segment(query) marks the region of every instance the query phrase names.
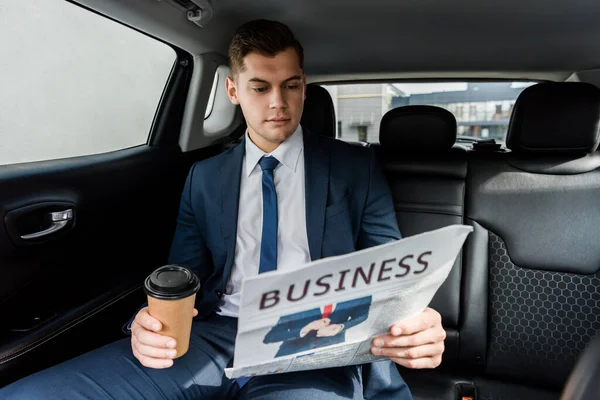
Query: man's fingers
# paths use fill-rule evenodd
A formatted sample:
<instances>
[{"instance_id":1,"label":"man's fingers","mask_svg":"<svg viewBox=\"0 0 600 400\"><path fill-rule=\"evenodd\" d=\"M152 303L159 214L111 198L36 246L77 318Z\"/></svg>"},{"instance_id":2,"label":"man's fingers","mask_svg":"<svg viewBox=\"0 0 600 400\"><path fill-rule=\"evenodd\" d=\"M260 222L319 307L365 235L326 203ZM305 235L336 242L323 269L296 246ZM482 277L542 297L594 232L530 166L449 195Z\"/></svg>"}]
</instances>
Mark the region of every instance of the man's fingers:
<instances>
[{"instance_id":1,"label":"man's fingers","mask_svg":"<svg viewBox=\"0 0 600 400\"><path fill-rule=\"evenodd\" d=\"M321 319L313 321L308 324L304 327L302 331L304 331L308 334L308 331L321 329L321 328L326 326L329 325L330 320L327 318L325 319Z\"/></svg>"},{"instance_id":2,"label":"man's fingers","mask_svg":"<svg viewBox=\"0 0 600 400\"><path fill-rule=\"evenodd\" d=\"M392 361L407 368L414 369L427 369L434 368L438 367L441 363L442 357L438 356L436 357L425 358L415 359L391 358Z\"/></svg>"},{"instance_id":3,"label":"man's fingers","mask_svg":"<svg viewBox=\"0 0 600 400\"><path fill-rule=\"evenodd\" d=\"M138 353L144 356L150 357L152 358L161 359L165 360L172 359L176 356L176 350L172 349L166 349L153 347L142 344L139 342L135 342L135 348Z\"/></svg>"},{"instance_id":4,"label":"man's fingers","mask_svg":"<svg viewBox=\"0 0 600 400\"><path fill-rule=\"evenodd\" d=\"M316 337L324 337L331 336L333 332L332 330L332 326L327 326L329 327L323 327L317 331Z\"/></svg>"},{"instance_id":5,"label":"man's fingers","mask_svg":"<svg viewBox=\"0 0 600 400\"><path fill-rule=\"evenodd\" d=\"M176 342L173 338L155 333L145 329L140 325L134 323L132 327L132 334L136 337L131 339L136 340L142 344L153 347L162 348L168 348L172 349L176 347Z\"/></svg>"},{"instance_id":6,"label":"man's fingers","mask_svg":"<svg viewBox=\"0 0 600 400\"><path fill-rule=\"evenodd\" d=\"M411 347L420 346L433 343L443 342L446 337L446 331L439 326L438 327L430 328L415 334L398 336L386 335L380 336L373 340L373 345L377 347Z\"/></svg>"},{"instance_id":7,"label":"man's fingers","mask_svg":"<svg viewBox=\"0 0 600 400\"><path fill-rule=\"evenodd\" d=\"M148 308L146 307L138 312L132 324L131 330L132 336L131 340L132 352L142 365L149 368L160 369L172 367L173 363L172 358L176 356L176 342L173 338L156 333L162 329L162 324L148 313ZM193 314L195 316L199 313L195 308Z\"/></svg>"},{"instance_id":8,"label":"man's fingers","mask_svg":"<svg viewBox=\"0 0 600 400\"><path fill-rule=\"evenodd\" d=\"M422 313L413 317L409 318L394 325L391 329L391 333L396 336L401 335L408 335L416 333L441 324L441 315L436 311L430 308L426 308Z\"/></svg>"},{"instance_id":9,"label":"man's fingers","mask_svg":"<svg viewBox=\"0 0 600 400\"><path fill-rule=\"evenodd\" d=\"M332 336L336 335L341 331L342 327L340 324L333 324L322 328L317 331L317 337L323 337Z\"/></svg>"},{"instance_id":10,"label":"man's fingers","mask_svg":"<svg viewBox=\"0 0 600 400\"><path fill-rule=\"evenodd\" d=\"M439 356L444 352L444 345L442 341L441 343L430 344L414 347L386 347L382 348L376 347L372 347L372 354L383 356L390 358L395 358L411 360L416 360L424 358L431 358Z\"/></svg>"},{"instance_id":11,"label":"man's fingers","mask_svg":"<svg viewBox=\"0 0 600 400\"><path fill-rule=\"evenodd\" d=\"M135 318L134 322L136 322L147 330L150 330L155 332L159 332L162 328L162 324L157 319L152 317L148 312L148 307L145 307L139 311Z\"/></svg>"},{"instance_id":12,"label":"man's fingers","mask_svg":"<svg viewBox=\"0 0 600 400\"><path fill-rule=\"evenodd\" d=\"M140 362L144 366L150 368L159 369L170 368L173 364L173 360L167 359L168 360L163 359L159 359L146 356L143 355L134 350L133 354Z\"/></svg>"}]
</instances>

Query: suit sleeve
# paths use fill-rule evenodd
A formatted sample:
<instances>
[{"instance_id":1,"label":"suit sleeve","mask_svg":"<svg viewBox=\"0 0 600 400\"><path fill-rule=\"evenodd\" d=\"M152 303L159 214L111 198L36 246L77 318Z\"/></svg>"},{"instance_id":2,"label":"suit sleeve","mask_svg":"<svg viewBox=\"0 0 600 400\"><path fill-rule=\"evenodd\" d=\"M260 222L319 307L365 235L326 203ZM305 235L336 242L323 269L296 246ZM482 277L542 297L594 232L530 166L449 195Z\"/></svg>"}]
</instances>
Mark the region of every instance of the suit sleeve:
<instances>
[{"instance_id":1,"label":"suit sleeve","mask_svg":"<svg viewBox=\"0 0 600 400\"><path fill-rule=\"evenodd\" d=\"M202 205L198 204L194 205L192 201L194 192L193 184L195 171L198 165L194 163L186 179L180 202L180 206L177 221L176 227L170 250L169 259L169 264L181 264L186 266L192 270L198 277L203 284L213 271L212 259L205 241L205 237L198 224L198 217L202 218L205 216L197 216L194 210L202 209Z\"/></svg>"},{"instance_id":2,"label":"suit sleeve","mask_svg":"<svg viewBox=\"0 0 600 400\"><path fill-rule=\"evenodd\" d=\"M286 329L286 324L281 324L279 323L273 327L265 336L263 340L264 344L271 343L282 342L290 339L299 338L299 334L296 332L288 332L287 327Z\"/></svg>"},{"instance_id":3,"label":"suit sleeve","mask_svg":"<svg viewBox=\"0 0 600 400\"><path fill-rule=\"evenodd\" d=\"M368 317L372 299L372 295L364 298L355 300L357 305L352 306L348 315L346 321L342 322L344 325L344 331L345 331L363 322L368 319Z\"/></svg>"},{"instance_id":4,"label":"suit sleeve","mask_svg":"<svg viewBox=\"0 0 600 400\"><path fill-rule=\"evenodd\" d=\"M265 336L262 343L272 343L281 342L289 340L296 339L300 338L300 331L303 327L301 327L294 323L294 321L288 318L280 318L277 325L273 326L269 332Z\"/></svg>"},{"instance_id":5,"label":"suit sleeve","mask_svg":"<svg viewBox=\"0 0 600 400\"><path fill-rule=\"evenodd\" d=\"M397 240L401 238L396 217L390 188L376 160L373 150L369 149L371 153L369 159L369 176L368 191L361 221L358 239L358 250L364 249Z\"/></svg>"}]
</instances>

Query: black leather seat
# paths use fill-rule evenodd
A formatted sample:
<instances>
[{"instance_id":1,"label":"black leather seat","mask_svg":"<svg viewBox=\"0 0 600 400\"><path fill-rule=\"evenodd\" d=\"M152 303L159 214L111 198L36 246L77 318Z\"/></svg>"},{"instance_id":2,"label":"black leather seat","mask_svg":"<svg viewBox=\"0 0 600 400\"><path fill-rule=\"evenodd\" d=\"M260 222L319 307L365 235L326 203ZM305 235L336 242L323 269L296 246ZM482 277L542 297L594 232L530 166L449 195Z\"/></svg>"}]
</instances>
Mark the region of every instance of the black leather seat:
<instances>
[{"instance_id":1,"label":"black leather seat","mask_svg":"<svg viewBox=\"0 0 600 400\"><path fill-rule=\"evenodd\" d=\"M600 328L600 247L598 243L600 220L600 155L596 150L599 142L600 90L591 85L580 83L542 83L524 90L514 107L507 143L510 152L462 151L455 146L450 135L456 124L445 111L431 107L404 107L390 111L382 120L380 146L374 145L392 189L401 231L406 236L453 223L466 223L474 227L448 280L436 295L431 305L440 311L449 334L442 367L432 370L401 370L416 399L458 399L469 396L481 400L558 399L579 354Z\"/></svg>"},{"instance_id":2,"label":"black leather seat","mask_svg":"<svg viewBox=\"0 0 600 400\"><path fill-rule=\"evenodd\" d=\"M457 124L453 114L441 108L430 106L408 106L394 109L385 114L380 125L380 144L371 145L377 154L392 191L396 213L401 233L405 237L450 225L464 223L464 202L465 182L467 171L467 154L465 150L453 147L456 139ZM446 346L442 368L455 368L458 357L459 326L461 318L460 312L461 302L460 298L463 257L460 253L449 276L432 301L431 306L440 312L447 333ZM401 370L401 374L405 377L415 396L423 393L421 389L428 390L432 388L431 383L423 386L411 380L414 371Z\"/></svg>"},{"instance_id":3,"label":"black leather seat","mask_svg":"<svg viewBox=\"0 0 600 400\"><path fill-rule=\"evenodd\" d=\"M315 84L307 84L306 97L304 104L304 110L300 122L302 126L312 132L333 138L336 138L336 123L334 105L331 96L327 90L320 86Z\"/></svg>"},{"instance_id":4,"label":"black leather seat","mask_svg":"<svg viewBox=\"0 0 600 400\"><path fill-rule=\"evenodd\" d=\"M596 151L599 141L600 89L586 83L542 83L525 89L515 104L507 138L509 153L485 154L472 153L468 166L466 198L466 221L475 228L466 245L466 266L463 281L463 303L459 360L462 365L480 366L474 380L480 399L504 398L511 399L557 399L581 351L600 329L600 247L598 242L600 221L600 155Z\"/></svg>"}]
</instances>

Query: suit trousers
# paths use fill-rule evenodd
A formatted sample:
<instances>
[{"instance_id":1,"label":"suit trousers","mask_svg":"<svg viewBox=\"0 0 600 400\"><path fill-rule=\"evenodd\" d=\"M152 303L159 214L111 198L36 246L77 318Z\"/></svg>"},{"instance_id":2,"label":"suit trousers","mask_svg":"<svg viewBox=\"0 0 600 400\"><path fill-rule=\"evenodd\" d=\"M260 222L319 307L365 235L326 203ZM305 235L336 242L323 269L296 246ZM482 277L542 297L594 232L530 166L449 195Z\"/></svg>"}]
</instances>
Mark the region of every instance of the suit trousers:
<instances>
[{"instance_id":1,"label":"suit trousers","mask_svg":"<svg viewBox=\"0 0 600 400\"><path fill-rule=\"evenodd\" d=\"M229 380L224 374L224 368L232 365L238 319L214 315L207 318L193 321L189 350L185 355L175 360L172 367L165 369L153 369L142 366L132 353L130 338L119 340L12 383L0 389L1 399L207 399L284 399L288 400L325 399L364 399L375 399L413 400L410 392L393 363L386 361L363 365L253 377L241 390L235 380Z\"/></svg>"}]
</instances>

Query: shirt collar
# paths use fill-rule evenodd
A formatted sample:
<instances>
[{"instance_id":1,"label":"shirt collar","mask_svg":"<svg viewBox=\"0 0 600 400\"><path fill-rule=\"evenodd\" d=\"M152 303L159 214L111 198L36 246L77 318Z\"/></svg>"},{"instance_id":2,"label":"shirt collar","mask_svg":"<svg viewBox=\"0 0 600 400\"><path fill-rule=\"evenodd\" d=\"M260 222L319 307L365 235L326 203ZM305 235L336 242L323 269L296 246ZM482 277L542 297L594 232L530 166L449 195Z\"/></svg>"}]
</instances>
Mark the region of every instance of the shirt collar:
<instances>
[{"instance_id":1,"label":"shirt collar","mask_svg":"<svg viewBox=\"0 0 600 400\"><path fill-rule=\"evenodd\" d=\"M249 176L263 156L273 156L283 165L290 169L295 173L297 168L299 158L303 150L303 130L299 124L294 133L277 147L272 153L265 153L253 143L250 139L247 131L246 130L245 151L246 151L245 158L247 172L247 176Z\"/></svg>"}]
</instances>

